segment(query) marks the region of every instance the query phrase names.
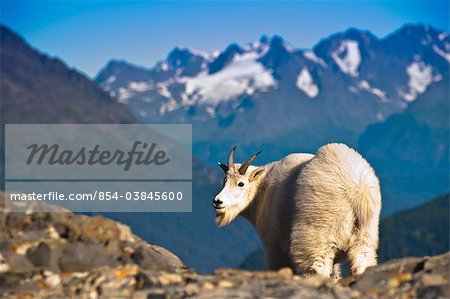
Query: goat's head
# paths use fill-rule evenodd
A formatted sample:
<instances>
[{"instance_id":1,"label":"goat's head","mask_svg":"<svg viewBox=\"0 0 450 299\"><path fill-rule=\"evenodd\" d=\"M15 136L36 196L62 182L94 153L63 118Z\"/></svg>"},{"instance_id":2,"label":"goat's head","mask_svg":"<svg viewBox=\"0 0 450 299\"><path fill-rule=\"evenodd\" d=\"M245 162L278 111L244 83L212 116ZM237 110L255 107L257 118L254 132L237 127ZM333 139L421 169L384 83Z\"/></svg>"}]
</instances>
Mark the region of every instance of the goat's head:
<instances>
[{"instance_id":1,"label":"goat's head","mask_svg":"<svg viewBox=\"0 0 450 299\"><path fill-rule=\"evenodd\" d=\"M264 167L251 166L250 164L257 156L260 152L255 154L242 164L234 163L233 158L236 147L234 147L229 154L227 165L219 163L219 165L225 173L222 191L213 199L213 205L216 211L216 223L220 226L226 225L233 221L251 202L258 191L258 187L265 171Z\"/></svg>"}]
</instances>

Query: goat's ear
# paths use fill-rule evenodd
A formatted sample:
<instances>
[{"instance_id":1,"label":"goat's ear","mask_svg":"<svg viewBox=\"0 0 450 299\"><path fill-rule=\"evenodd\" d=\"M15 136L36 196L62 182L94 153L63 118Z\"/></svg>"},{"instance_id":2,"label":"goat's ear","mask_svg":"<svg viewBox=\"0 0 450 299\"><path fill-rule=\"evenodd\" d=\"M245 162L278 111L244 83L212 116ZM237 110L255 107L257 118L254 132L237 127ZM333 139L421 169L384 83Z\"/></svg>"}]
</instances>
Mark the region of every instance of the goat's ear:
<instances>
[{"instance_id":1,"label":"goat's ear","mask_svg":"<svg viewBox=\"0 0 450 299\"><path fill-rule=\"evenodd\" d=\"M262 167L260 167L254 170L250 173L249 180L252 181L257 180L265 171L266 170Z\"/></svg>"}]
</instances>

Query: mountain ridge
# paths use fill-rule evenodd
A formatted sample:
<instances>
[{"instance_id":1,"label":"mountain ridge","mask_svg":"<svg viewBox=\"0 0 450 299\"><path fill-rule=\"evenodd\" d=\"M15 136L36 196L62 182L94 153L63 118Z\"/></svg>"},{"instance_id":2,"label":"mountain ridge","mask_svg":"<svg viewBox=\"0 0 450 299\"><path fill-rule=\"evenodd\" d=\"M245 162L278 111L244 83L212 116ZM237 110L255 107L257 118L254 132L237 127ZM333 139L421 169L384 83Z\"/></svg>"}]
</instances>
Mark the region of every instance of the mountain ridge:
<instances>
[{"instance_id":1,"label":"mountain ridge","mask_svg":"<svg viewBox=\"0 0 450 299\"><path fill-rule=\"evenodd\" d=\"M450 59L450 38L446 32L439 32L428 26L406 25L381 40L368 31L362 31L352 28L344 32L333 34L321 40L311 49L295 49L287 45L281 37L275 36L242 46L233 43L217 55L201 53L185 48L174 48L167 57L148 70L141 80L122 77L126 82L117 83L117 74L106 66L98 74L96 80L110 93L128 104L137 117L144 121L187 122L207 121L213 126L223 128L223 121L228 119L226 127L233 127L233 121L243 117L242 113L252 113L255 107L266 98L276 97L286 102L290 99L292 109L296 106L316 114L313 108L302 102L302 98L321 103L322 109L330 105L330 109L348 109L351 104L363 117L351 116L354 126L349 126L335 115L326 115L326 119L337 127L342 126L360 132L369 124L382 120L394 113L402 111L431 85L435 82L446 80L448 64L446 59ZM400 52L399 58L391 52L397 47L396 41L404 31L411 40L406 47L423 51L423 57L410 50ZM394 85L384 78L391 70L399 80ZM376 59L380 60L385 70L380 70ZM334 90L339 98L334 99L329 90ZM414 45L421 37L424 44ZM415 31L424 36L414 36ZM407 53L407 58L402 58L403 53ZM355 144L356 136L351 138ZM112 77L115 82L108 82ZM204 139L211 136L207 133Z\"/></svg>"}]
</instances>

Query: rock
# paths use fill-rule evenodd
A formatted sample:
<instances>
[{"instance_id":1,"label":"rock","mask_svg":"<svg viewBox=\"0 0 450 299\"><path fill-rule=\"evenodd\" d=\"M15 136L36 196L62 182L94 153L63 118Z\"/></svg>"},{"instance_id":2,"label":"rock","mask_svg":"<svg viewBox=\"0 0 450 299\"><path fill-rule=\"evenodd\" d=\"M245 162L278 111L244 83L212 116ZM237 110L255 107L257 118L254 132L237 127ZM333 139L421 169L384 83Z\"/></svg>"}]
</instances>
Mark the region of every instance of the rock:
<instances>
[{"instance_id":1,"label":"rock","mask_svg":"<svg viewBox=\"0 0 450 299\"><path fill-rule=\"evenodd\" d=\"M342 284L350 286L354 289L360 291L363 296L372 296L396 298L405 295L422 298L429 296L432 298L440 297L447 297L449 294L449 272L450 252L443 255L434 257L408 258L393 260L383 264L368 269L359 277L350 282L347 280Z\"/></svg>"},{"instance_id":2,"label":"rock","mask_svg":"<svg viewBox=\"0 0 450 299\"><path fill-rule=\"evenodd\" d=\"M134 250L134 251L131 255L132 260L139 265L144 269L149 270L159 270L171 272L175 272L177 268L182 267L182 265L173 254L164 249L154 246L150 247L146 246L140 246ZM167 259L168 256L173 257L173 259Z\"/></svg>"},{"instance_id":3,"label":"rock","mask_svg":"<svg viewBox=\"0 0 450 299\"><path fill-rule=\"evenodd\" d=\"M221 280L220 282L219 280L218 287L221 288L231 288L235 285L230 281L226 280Z\"/></svg>"},{"instance_id":4,"label":"rock","mask_svg":"<svg viewBox=\"0 0 450 299\"><path fill-rule=\"evenodd\" d=\"M163 286L166 286L172 284L177 284L181 282L182 282L183 279L181 275L168 273L165 273L158 277L159 284Z\"/></svg>"},{"instance_id":5,"label":"rock","mask_svg":"<svg viewBox=\"0 0 450 299\"><path fill-rule=\"evenodd\" d=\"M198 293L199 291L199 286L197 284L193 283L189 283L185 286L185 290L184 290L188 296L192 296Z\"/></svg>"},{"instance_id":6,"label":"rock","mask_svg":"<svg viewBox=\"0 0 450 299\"><path fill-rule=\"evenodd\" d=\"M114 257L107 252L104 247L98 244L86 244L79 242L74 242L67 245L65 250L59 261L61 271L66 272L81 272L88 271L93 268L107 266L117 266L118 263Z\"/></svg>"},{"instance_id":7,"label":"rock","mask_svg":"<svg viewBox=\"0 0 450 299\"><path fill-rule=\"evenodd\" d=\"M280 275L285 277L288 278L293 276L293 272L291 268L283 268L279 270L278 271L278 272Z\"/></svg>"},{"instance_id":8,"label":"rock","mask_svg":"<svg viewBox=\"0 0 450 299\"><path fill-rule=\"evenodd\" d=\"M81 225L82 237L88 240L93 242L97 242L102 244L110 240L116 240L124 241L130 239L132 239L130 230L125 226L114 221L100 216L96 216L91 218L87 218Z\"/></svg>"},{"instance_id":9,"label":"rock","mask_svg":"<svg viewBox=\"0 0 450 299\"><path fill-rule=\"evenodd\" d=\"M202 282L201 288L207 290L209 290L214 289L214 285L212 283L208 282L204 282L203 284Z\"/></svg>"},{"instance_id":10,"label":"rock","mask_svg":"<svg viewBox=\"0 0 450 299\"><path fill-rule=\"evenodd\" d=\"M49 270L55 272L60 272L59 265L59 259L61 256L61 249L55 244L49 244L45 242L40 242L38 245L27 250L26 256L31 263L37 268Z\"/></svg>"},{"instance_id":11,"label":"rock","mask_svg":"<svg viewBox=\"0 0 450 299\"><path fill-rule=\"evenodd\" d=\"M128 227L107 218L78 215L65 211L46 213L35 203L26 213L14 213L0 207L0 297L5 298L172 298L194 297L199 298L338 298L450 298L449 275L450 253L437 256L398 259L370 268L360 276L344 278L339 280L321 277L306 278L295 275L291 269L285 268L275 271L249 271L233 269L218 269L207 275L200 275L188 269L175 255L161 247L147 243L131 233Z\"/></svg>"},{"instance_id":12,"label":"rock","mask_svg":"<svg viewBox=\"0 0 450 299\"><path fill-rule=\"evenodd\" d=\"M27 273L31 272L34 268L34 266L32 263L26 256L13 253L9 252L5 252L1 255L0 272L0 273L7 272L7 271L11 272L20 273Z\"/></svg>"}]
</instances>

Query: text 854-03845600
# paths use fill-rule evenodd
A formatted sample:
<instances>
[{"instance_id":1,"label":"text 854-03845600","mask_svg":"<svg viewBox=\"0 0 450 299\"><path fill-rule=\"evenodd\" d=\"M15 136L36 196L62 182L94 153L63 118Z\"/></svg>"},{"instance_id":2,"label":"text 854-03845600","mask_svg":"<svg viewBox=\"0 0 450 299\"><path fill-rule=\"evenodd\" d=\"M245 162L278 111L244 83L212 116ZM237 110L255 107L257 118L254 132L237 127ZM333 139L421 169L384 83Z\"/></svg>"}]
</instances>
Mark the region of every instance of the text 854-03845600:
<instances>
[{"instance_id":1,"label":"text 854-03845600","mask_svg":"<svg viewBox=\"0 0 450 299\"><path fill-rule=\"evenodd\" d=\"M123 195L118 192L111 192L105 191L107 192L98 192L98 200L117 200L125 198L127 200L151 200L157 201L161 200L164 201L183 200L183 192L176 192L166 191L162 192L158 191L142 192L144 191L125 192Z\"/></svg>"},{"instance_id":2,"label":"text 854-03845600","mask_svg":"<svg viewBox=\"0 0 450 299\"><path fill-rule=\"evenodd\" d=\"M150 191L152 192L126 192L124 197L128 200L157 200L155 201L162 200L182 200L183 196L183 192L161 192L155 191L157 192Z\"/></svg>"}]
</instances>

